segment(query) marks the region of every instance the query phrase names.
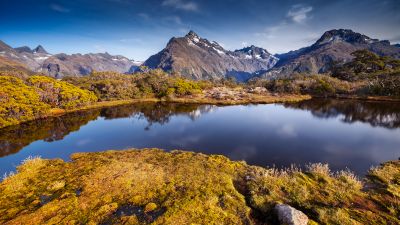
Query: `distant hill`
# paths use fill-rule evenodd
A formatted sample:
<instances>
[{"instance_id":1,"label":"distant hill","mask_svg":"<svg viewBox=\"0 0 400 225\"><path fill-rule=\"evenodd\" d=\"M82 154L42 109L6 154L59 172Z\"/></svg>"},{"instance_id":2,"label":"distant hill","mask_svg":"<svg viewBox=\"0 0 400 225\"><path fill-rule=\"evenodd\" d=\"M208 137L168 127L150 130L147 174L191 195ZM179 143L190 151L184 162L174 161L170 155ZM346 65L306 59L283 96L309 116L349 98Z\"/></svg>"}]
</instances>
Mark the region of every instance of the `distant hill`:
<instances>
[{"instance_id":1,"label":"distant hill","mask_svg":"<svg viewBox=\"0 0 400 225\"><path fill-rule=\"evenodd\" d=\"M10 61L24 65L24 67L35 72L39 72L58 78L69 75L70 76L81 76L89 74L92 70L101 71L113 71L123 73L131 71L139 65L140 63L119 55L114 56L107 53L74 54L70 55L64 54L63 53L54 55L50 54L40 45L33 49L26 46L20 47L14 49L0 40L0 56Z\"/></svg>"},{"instance_id":2,"label":"distant hill","mask_svg":"<svg viewBox=\"0 0 400 225\"><path fill-rule=\"evenodd\" d=\"M351 53L357 50L367 49L381 56L390 56L396 58L400 58L400 48L391 45L389 41L381 41L377 39L373 39L360 33L353 32L353 30L339 29L325 32L313 45L283 54L277 55L275 56L279 58L279 60L275 67L261 76L264 78L272 78L276 77L289 76L295 73L313 73L311 74L323 73L327 71L333 62L349 62L352 58Z\"/></svg>"},{"instance_id":3,"label":"distant hill","mask_svg":"<svg viewBox=\"0 0 400 225\"><path fill-rule=\"evenodd\" d=\"M264 49L253 46L234 51L230 51L226 50L216 42L211 42L206 39L199 37L195 32L191 31L185 36L171 39L163 50L147 59L143 64L151 68L160 68L167 71L177 72L188 78L197 79L218 79L232 76L241 81L244 81L258 74L266 71L274 66L278 59Z\"/></svg>"},{"instance_id":4,"label":"distant hill","mask_svg":"<svg viewBox=\"0 0 400 225\"><path fill-rule=\"evenodd\" d=\"M7 58L0 56L0 71L19 71L27 73L31 73L31 71L24 65L16 61L11 60Z\"/></svg>"}]
</instances>

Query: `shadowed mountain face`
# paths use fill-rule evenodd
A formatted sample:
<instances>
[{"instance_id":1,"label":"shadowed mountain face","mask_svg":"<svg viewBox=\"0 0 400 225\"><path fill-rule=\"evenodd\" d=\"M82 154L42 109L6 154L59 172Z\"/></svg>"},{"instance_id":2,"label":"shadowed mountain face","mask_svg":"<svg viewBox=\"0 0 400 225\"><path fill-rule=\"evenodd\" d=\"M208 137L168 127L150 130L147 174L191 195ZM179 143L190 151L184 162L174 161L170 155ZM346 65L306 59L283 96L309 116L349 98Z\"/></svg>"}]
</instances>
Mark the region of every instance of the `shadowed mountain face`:
<instances>
[{"instance_id":1,"label":"shadowed mountain face","mask_svg":"<svg viewBox=\"0 0 400 225\"><path fill-rule=\"evenodd\" d=\"M160 68L169 71L177 72L186 77L196 79L218 79L231 76L236 78L237 80L244 81L273 67L277 61L277 58L273 56L264 49L253 46L232 52L226 50L216 42L211 42L200 37L191 30L185 37L172 38L163 50L145 61L144 65L153 68Z\"/></svg>"},{"instance_id":2,"label":"shadowed mountain face","mask_svg":"<svg viewBox=\"0 0 400 225\"><path fill-rule=\"evenodd\" d=\"M296 103L285 104L286 107L312 111L311 112L314 116L320 118L339 118L346 123L353 123L357 122L368 123L374 127L384 127L390 129L400 128L400 105L396 103L390 102L362 101L354 101L348 100L344 101L335 99L313 99Z\"/></svg>"},{"instance_id":3,"label":"shadowed mountain face","mask_svg":"<svg viewBox=\"0 0 400 225\"><path fill-rule=\"evenodd\" d=\"M288 76L294 73L310 73L314 74L327 72L333 62L349 62L352 58L351 53L357 50L367 49L381 56L390 56L396 58L400 58L400 48L390 44L390 41L382 41L368 37L359 33L354 32L351 30L339 29L325 32L319 40L311 46L303 48L283 54L275 55L280 59L273 69L262 75L265 78L271 78Z\"/></svg>"},{"instance_id":4,"label":"shadowed mountain face","mask_svg":"<svg viewBox=\"0 0 400 225\"><path fill-rule=\"evenodd\" d=\"M113 71L123 73L129 72L134 68L141 64L120 55L114 56L107 53L85 54L78 54L68 55L63 53L54 55L50 54L40 45L33 49L26 46L15 48L15 49L0 41L0 56L10 61L21 64L34 72L38 72L58 78L68 75L73 76L80 76L90 74L93 70L100 71Z\"/></svg>"}]
</instances>

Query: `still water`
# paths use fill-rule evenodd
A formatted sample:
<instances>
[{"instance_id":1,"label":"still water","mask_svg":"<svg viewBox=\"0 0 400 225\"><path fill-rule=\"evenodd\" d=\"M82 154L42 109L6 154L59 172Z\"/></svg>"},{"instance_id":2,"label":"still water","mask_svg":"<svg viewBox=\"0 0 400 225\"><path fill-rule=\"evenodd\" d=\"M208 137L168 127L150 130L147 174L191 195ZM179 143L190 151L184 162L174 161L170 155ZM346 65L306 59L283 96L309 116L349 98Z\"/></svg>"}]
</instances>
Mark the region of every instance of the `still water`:
<instances>
[{"instance_id":1,"label":"still water","mask_svg":"<svg viewBox=\"0 0 400 225\"><path fill-rule=\"evenodd\" d=\"M295 164L299 166L314 162L329 163L332 170L349 169L360 175L365 174L369 168L385 161L397 159L400 155L400 103L380 102L368 102L344 100L326 100L319 99L290 104L245 105L229 106L147 103L99 109L68 114L60 117L34 121L0 130L0 174L15 170L17 165L24 159L30 156L40 156L44 158L61 158L67 161L73 152L86 152L116 149L155 147L168 150L181 149L211 154L222 154L234 160L244 160L249 164L264 166L286 167Z\"/></svg>"}]
</instances>

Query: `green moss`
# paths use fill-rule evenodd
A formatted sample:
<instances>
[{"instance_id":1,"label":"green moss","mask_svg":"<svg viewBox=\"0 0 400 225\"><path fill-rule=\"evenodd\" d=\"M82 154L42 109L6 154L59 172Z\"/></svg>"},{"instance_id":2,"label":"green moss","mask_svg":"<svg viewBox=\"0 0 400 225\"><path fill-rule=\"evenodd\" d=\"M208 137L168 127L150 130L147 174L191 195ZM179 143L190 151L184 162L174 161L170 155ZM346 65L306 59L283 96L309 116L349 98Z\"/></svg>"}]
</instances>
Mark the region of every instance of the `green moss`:
<instances>
[{"instance_id":1,"label":"green moss","mask_svg":"<svg viewBox=\"0 0 400 225\"><path fill-rule=\"evenodd\" d=\"M0 185L0 223L17 224L25 223L38 224L70 223L75 224L85 223L96 224L104 222L138 224L149 221L155 224L247 224L268 223L274 220L272 210L276 203L285 203L293 206L307 214L314 223L331 224L399 224L398 180L400 175L400 163L396 161L387 163L371 171L365 183L371 183L368 190L362 190L362 183L348 172L332 174L325 165L319 164L311 166L304 173L297 169L284 170L266 169L247 165L241 162L234 162L222 156L198 154L190 152L177 151L167 152L155 149L112 151L94 153L79 153L72 155L72 162L64 162L60 160L47 160L36 158L28 160L18 168L18 173L5 179ZM130 207L143 209L142 214L128 213L121 213L122 209Z\"/></svg>"}]
</instances>

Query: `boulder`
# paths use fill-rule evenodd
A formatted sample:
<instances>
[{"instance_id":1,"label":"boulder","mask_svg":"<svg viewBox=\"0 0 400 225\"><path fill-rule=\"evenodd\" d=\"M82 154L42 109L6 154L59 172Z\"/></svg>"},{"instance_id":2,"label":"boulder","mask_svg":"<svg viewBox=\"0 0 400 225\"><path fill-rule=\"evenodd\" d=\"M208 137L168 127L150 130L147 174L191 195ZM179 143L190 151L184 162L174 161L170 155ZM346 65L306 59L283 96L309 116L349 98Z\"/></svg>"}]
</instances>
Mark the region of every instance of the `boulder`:
<instances>
[{"instance_id":1,"label":"boulder","mask_svg":"<svg viewBox=\"0 0 400 225\"><path fill-rule=\"evenodd\" d=\"M275 210L277 214L280 224L285 225L307 225L308 221L308 217L302 212L288 205L284 204L278 204L275 206Z\"/></svg>"}]
</instances>

